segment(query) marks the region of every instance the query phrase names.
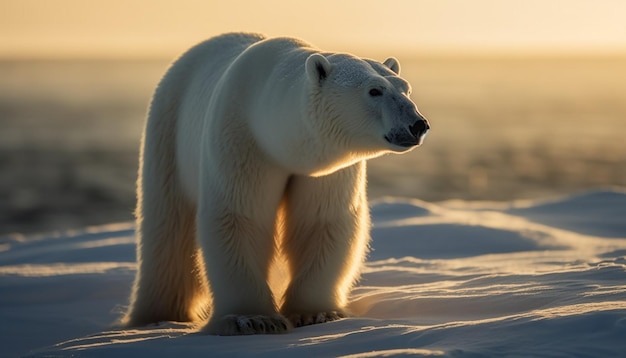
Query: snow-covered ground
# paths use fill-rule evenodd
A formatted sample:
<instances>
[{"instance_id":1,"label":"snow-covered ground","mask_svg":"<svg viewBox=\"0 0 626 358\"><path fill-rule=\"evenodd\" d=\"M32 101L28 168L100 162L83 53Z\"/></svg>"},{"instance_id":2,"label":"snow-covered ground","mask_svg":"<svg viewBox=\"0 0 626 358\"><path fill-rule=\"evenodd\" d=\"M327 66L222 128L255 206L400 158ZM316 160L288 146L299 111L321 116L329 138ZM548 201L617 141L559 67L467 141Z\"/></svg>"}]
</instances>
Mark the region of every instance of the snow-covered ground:
<instances>
[{"instance_id":1,"label":"snow-covered ground","mask_svg":"<svg viewBox=\"0 0 626 358\"><path fill-rule=\"evenodd\" d=\"M0 241L0 356L67 357L192 357L237 356L271 357L431 355L458 356L596 356L616 357L626 355L626 190L612 189L590 192L546 202L516 202L505 204L450 202L435 204L415 200L391 198L372 203L373 231L372 250L359 285L353 292L351 307L357 317L296 329L293 333L282 335L224 337L201 335L185 324L166 323L141 329L121 330L111 326L126 302L135 271L133 225L128 223L89 228L83 231L28 238L14 237Z\"/></svg>"}]
</instances>

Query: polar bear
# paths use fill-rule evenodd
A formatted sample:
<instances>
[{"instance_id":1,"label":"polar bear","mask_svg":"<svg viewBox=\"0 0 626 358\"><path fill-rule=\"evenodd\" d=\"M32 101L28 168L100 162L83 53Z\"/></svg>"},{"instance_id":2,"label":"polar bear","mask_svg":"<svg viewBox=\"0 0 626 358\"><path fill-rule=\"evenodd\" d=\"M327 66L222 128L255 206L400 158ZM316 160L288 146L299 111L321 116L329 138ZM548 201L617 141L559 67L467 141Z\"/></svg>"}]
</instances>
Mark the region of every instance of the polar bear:
<instances>
[{"instance_id":1,"label":"polar bear","mask_svg":"<svg viewBox=\"0 0 626 358\"><path fill-rule=\"evenodd\" d=\"M410 99L410 84L399 76L399 62L392 57L381 63L347 54L324 52L301 40L290 38L267 38L260 34L234 33L214 37L192 48L174 63L159 84L152 100L142 140L137 196L138 271L124 324L134 326L165 321L205 322L204 333L227 335L287 332L298 326L330 321L347 316L346 300L368 250L370 222L366 190L366 160L387 153L404 153L421 144L430 126ZM279 254L285 258L289 273L289 283L282 298L274 298L268 280L271 262Z\"/></svg>"}]
</instances>

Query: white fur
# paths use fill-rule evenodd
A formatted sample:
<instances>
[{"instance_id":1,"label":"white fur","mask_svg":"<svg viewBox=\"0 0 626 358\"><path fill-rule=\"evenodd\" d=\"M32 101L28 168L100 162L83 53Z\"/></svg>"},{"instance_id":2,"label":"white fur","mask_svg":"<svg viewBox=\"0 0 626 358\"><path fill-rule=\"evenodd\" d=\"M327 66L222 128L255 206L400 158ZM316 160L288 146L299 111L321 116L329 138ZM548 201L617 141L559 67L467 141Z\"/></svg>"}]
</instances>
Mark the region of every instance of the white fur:
<instances>
[{"instance_id":1,"label":"white fur","mask_svg":"<svg viewBox=\"0 0 626 358\"><path fill-rule=\"evenodd\" d=\"M153 98L143 138L138 185L137 226L139 268L125 324L140 325L166 320L200 321L211 316L204 331L223 335L286 332L294 325L318 323L344 317L347 297L367 252L370 225L366 194L365 160L389 152L406 152L414 146L397 144L410 137L410 126L417 121L426 123L408 98L409 84L398 76L399 64L392 58L383 64L345 54L324 53L299 40L287 38L267 39L257 34L228 34L200 43L176 61L160 83ZM279 252L286 259L291 279L282 300L274 299L268 280L270 265ZM374 87L382 90L380 97L369 92ZM418 133L418 145L426 131Z\"/></svg>"}]
</instances>

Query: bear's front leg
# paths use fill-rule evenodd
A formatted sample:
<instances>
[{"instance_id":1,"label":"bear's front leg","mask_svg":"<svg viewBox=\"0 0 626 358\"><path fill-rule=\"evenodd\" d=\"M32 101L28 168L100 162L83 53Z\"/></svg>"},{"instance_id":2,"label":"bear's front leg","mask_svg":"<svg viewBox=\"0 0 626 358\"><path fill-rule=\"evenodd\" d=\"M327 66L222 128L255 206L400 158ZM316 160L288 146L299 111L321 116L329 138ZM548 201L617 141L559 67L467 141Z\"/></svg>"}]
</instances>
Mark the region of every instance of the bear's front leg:
<instances>
[{"instance_id":1,"label":"bear's front leg","mask_svg":"<svg viewBox=\"0 0 626 358\"><path fill-rule=\"evenodd\" d=\"M277 312L272 293L267 282L269 267L275 253L274 235L277 209L282 195L283 184L272 185L281 182L281 178L268 175L260 176L258 172L249 172L254 177L241 176L220 182L207 180L209 184L202 188L201 199L198 212L198 238L203 254L207 276L213 300L211 318L203 330L207 333L221 335L236 335L282 333L290 331L292 327L288 320ZM247 183L237 183L240 178L246 178ZM264 187L259 187L258 183L264 183Z\"/></svg>"},{"instance_id":2,"label":"bear's front leg","mask_svg":"<svg viewBox=\"0 0 626 358\"><path fill-rule=\"evenodd\" d=\"M365 161L335 173L317 178L300 176L293 177L288 186L286 194L284 253L287 258L292 277L292 281L287 289L283 306L280 311L297 327L336 320L347 316L346 307L348 294L357 277L368 249L370 223L365 182Z\"/></svg>"}]
</instances>

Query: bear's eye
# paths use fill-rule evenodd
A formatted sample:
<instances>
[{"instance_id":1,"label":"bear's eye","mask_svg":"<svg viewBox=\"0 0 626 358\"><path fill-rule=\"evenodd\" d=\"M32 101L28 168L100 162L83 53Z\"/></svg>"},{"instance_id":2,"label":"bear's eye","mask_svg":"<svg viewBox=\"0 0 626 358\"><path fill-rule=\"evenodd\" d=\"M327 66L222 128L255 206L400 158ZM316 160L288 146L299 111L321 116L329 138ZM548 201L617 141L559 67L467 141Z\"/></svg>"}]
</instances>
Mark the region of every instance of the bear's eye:
<instances>
[{"instance_id":1,"label":"bear's eye","mask_svg":"<svg viewBox=\"0 0 626 358\"><path fill-rule=\"evenodd\" d=\"M369 90L369 95L372 96L381 96L383 94L381 90L377 88L373 88Z\"/></svg>"}]
</instances>

